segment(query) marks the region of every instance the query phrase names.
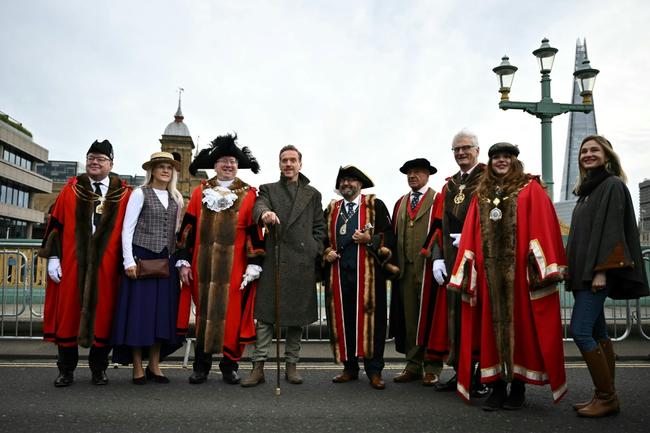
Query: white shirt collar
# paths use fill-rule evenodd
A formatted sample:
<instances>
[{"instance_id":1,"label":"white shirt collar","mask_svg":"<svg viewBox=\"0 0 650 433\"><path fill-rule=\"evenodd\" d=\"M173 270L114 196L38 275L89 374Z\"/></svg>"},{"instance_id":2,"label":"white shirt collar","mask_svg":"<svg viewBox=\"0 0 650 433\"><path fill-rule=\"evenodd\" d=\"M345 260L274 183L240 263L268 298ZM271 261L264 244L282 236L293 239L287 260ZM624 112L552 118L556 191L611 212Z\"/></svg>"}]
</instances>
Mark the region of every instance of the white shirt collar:
<instances>
[{"instance_id":1,"label":"white shirt collar","mask_svg":"<svg viewBox=\"0 0 650 433\"><path fill-rule=\"evenodd\" d=\"M355 204L354 208L356 209L356 207L360 205L361 194L359 194L355 199L351 201L353 203ZM344 198L344 206L348 205L347 204L347 203L351 203L348 200Z\"/></svg>"},{"instance_id":2,"label":"white shirt collar","mask_svg":"<svg viewBox=\"0 0 650 433\"><path fill-rule=\"evenodd\" d=\"M472 171L477 167L478 163L477 161L477 164L476 164L471 168L465 172L464 172L461 170L460 172L461 176L465 174L471 174Z\"/></svg>"},{"instance_id":3,"label":"white shirt collar","mask_svg":"<svg viewBox=\"0 0 650 433\"><path fill-rule=\"evenodd\" d=\"M416 192L420 192L422 197L425 193L426 193L428 189L428 185L425 185L420 189ZM411 190L410 195L413 195L414 191L412 191Z\"/></svg>"},{"instance_id":4,"label":"white shirt collar","mask_svg":"<svg viewBox=\"0 0 650 433\"><path fill-rule=\"evenodd\" d=\"M217 179L219 186L227 188L234 182L234 178L230 180L221 180Z\"/></svg>"}]
</instances>

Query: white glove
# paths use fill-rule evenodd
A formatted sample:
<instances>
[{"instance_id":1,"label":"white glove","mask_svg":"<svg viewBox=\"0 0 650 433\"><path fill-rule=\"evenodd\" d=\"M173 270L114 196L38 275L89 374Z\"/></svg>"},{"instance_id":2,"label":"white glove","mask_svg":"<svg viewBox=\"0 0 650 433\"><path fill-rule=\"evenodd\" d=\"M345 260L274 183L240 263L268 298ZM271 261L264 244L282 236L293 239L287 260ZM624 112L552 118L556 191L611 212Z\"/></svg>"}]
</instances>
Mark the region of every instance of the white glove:
<instances>
[{"instance_id":1,"label":"white glove","mask_svg":"<svg viewBox=\"0 0 650 433\"><path fill-rule=\"evenodd\" d=\"M240 286L240 290L244 290L245 287L251 282L259 278L261 273L262 269L259 265L248 264L245 273L243 274L243 278L242 282Z\"/></svg>"},{"instance_id":2,"label":"white glove","mask_svg":"<svg viewBox=\"0 0 650 433\"><path fill-rule=\"evenodd\" d=\"M450 233L450 237L454 239L454 240L452 243L453 246L458 248L461 238L461 233Z\"/></svg>"},{"instance_id":3,"label":"white glove","mask_svg":"<svg viewBox=\"0 0 650 433\"><path fill-rule=\"evenodd\" d=\"M439 285L443 285L445 282L445 278L447 277L447 273L444 259L436 259L433 263L433 272L434 278Z\"/></svg>"},{"instance_id":4,"label":"white glove","mask_svg":"<svg viewBox=\"0 0 650 433\"><path fill-rule=\"evenodd\" d=\"M47 272L50 279L56 283L60 283L62 275L62 270L60 264L60 259L57 257L52 257L48 259L48 267Z\"/></svg>"}]
</instances>

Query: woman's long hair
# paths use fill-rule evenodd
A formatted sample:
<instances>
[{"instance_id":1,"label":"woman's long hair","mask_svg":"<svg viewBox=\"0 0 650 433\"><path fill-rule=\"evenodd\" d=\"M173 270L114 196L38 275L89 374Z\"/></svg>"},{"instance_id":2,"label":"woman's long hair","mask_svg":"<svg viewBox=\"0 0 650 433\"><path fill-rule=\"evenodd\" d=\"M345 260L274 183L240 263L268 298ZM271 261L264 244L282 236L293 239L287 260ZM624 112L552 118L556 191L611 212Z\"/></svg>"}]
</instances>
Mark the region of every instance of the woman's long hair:
<instances>
[{"instance_id":1,"label":"woman's long hair","mask_svg":"<svg viewBox=\"0 0 650 433\"><path fill-rule=\"evenodd\" d=\"M605 164L605 170L611 174L621 179L625 183L627 183L627 176L622 168L619 156L613 149L611 142L603 136L594 134L595 135L590 135L584 138L581 143L580 148L588 141L592 140L599 144L604 151L607 161ZM575 186L574 191L579 191L581 186L587 178L587 170L585 170L580 162L580 150L578 153L579 176Z\"/></svg>"},{"instance_id":2,"label":"woman's long hair","mask_svg":"<svg viewBox=\"0 0 650 433\"><path fill-rule=\"evenodd\" d=\"M176 220L176 233L180 229L182 210L184 206L184 200L182 194L178 191L177 187L178 177L178 173L176 169L172 166L172 176L171 180L167 185L167 189L171 196L178 206L178 210ZM146 171L145 180L142 186L149 186L154 182L153 175L153 171L158 164L154 164ZM163 161L159 163L165 163Z\"/></svg>"},{"instance_id":3,"label":"woman's long hair","mask_svg":"<svg viewBox=\"0 0 650 433\"><path fill-rule=\"evenodd\" d=\"M492 158L489 159L486 170L483 173L476 192L479 197L486 198L490 198L496 186L500 186L505 197L513 192L519 190L529 182L530 176L525 173L523 164L515 155L510 155L511 160L510 169L506 175L499 177L494 173L492 166Z\"/></svg>"}]
</instances>

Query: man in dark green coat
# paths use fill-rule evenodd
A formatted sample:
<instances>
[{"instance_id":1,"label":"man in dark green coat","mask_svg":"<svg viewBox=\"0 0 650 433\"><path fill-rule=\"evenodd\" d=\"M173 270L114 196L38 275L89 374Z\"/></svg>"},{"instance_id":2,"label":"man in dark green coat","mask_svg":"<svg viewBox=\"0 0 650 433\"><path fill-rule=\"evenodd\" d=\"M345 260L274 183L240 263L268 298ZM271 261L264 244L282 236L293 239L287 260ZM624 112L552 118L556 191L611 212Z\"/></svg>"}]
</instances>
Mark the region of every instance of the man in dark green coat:
<instances>
[{"instance_id":1,"label":"man in dark green coat","mask_svg":"<svg viewBox=\"0 0 650 433\"><path fill-rule=\"evenodd\" d=\"M302 155L295 146L289 145L281 149L279 159L281 177L278 182L261 185L252 218L267 227L265 242L267 254L263 266L263 271L257 290L254 316L257 321L256 328L257 337L255 349L252 355L253 369L249 377L240 383L246 388L265 382L263 367L271 345L275 321L275 286L276 272L279 272L280 305L278 318L280 325L287 327L285 341L286 379L293 384L299 384L303 382L296 369L299 356L302 327L316 321L318 317L316 287L316 259L322 255L325 226L320 193L309 184L309 179L300 173L302 166ZM279 249L280 263L276 265L276 238Z\"/></svg>"}]
</instances>

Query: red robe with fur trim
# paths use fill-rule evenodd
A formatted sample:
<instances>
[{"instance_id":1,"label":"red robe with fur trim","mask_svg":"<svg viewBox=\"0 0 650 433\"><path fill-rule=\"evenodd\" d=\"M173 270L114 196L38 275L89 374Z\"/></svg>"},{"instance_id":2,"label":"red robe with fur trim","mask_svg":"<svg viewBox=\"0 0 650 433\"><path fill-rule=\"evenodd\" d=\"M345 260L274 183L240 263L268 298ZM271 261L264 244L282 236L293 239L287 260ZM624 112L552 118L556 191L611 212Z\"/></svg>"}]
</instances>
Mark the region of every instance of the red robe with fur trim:
<instances>
[{"instance_id":1,"label":"red robe with fur trim","mask_svg":"<svg viewBox=\"0 0 650 433\"><path fill-rule=\"evenodd\" d=\"M484 198L474 197L465 221L456 262L449 286L462 292L461 341L458 370L458 394L469 401L472 358L479 354L482 382L490 382L501 378L507 381L517 378L532 384L550 384L554 401L559 401L566 392L560 304L557 283L563 279L566 259L558 222L552 202L537 180L533 179L514 196L501 202L502 219L496 222L489 220L489 211L495 206Z\"/></svg>"},{"instance_id":2,"label":"red robe with fur trim","mask_svg":"<svg viewBox=\"0 0 650 433\"><path fill-rule=\"evenodd\" d=\"M382 269L382 265L390 259L390 250L394 248L394 238L389 213L384 203L373 195L361 195L359 208L354 217L358 228L363 228L370 223L373 228L367 230L372 235L371 246L352 243L347 248L356 248L356 291L352 293L343 291L340 278L341 268L338 261L326 265L326 308L330 338L334 358L337 363L360 357L369 359L378 356L383 357L387 317L386 280L391 271ZM332 201L325 212L325 216L328 230L325 245L324 255L341 247L337 245L337 222L344 200ZM356 306L355 323L346 323L344 319L344 304ZM354 353L349 353L349 348L354 348Z\"/></svg>"},{"instance_id":3,"label":"red robe with fur trim","mask_svg":"<svg viewBox=\"0 0 650 433\"><path fill-rule=\"evenodd\" d=\"M62 278L58 285L48 278L44 310L44 339L61 346L72 347L78 344L84 347L106 345L109 341L119 285L122 265L121 230L128 200L131 190L117 176L111 176L101 220L92 234L92 220L94 209L93 195L89 177L85 174L70 179L59 195L53 207L39 255L43 257L57 256L61 259Z\"/></svg>"},{"instance_id":4,"label":"red robe with fur trim","mask_svg":"<svg viewBox=\"0 0 650 433\"><path fill-rule=\"evenodd\" d=\"M181 290L177 328L180 335L187 333L192 300L196 306L196 330L197 344L202 345L206 353L222 353L235 362L241 358L245 345L255 341L255 329L253 319L253 310L257 281L248 284L243 291L239 289L248 264L261 265L264 249L260 228L253 222L252 213L257 191L236 177L229 189L238 197L230 208L216 212L211 210L202 202L204 190L219 185L214 177L194 190L179 233L178 258L188 260L192 266L192 279L189 285L183 285Z\"/></svg>"}]
</instances>

